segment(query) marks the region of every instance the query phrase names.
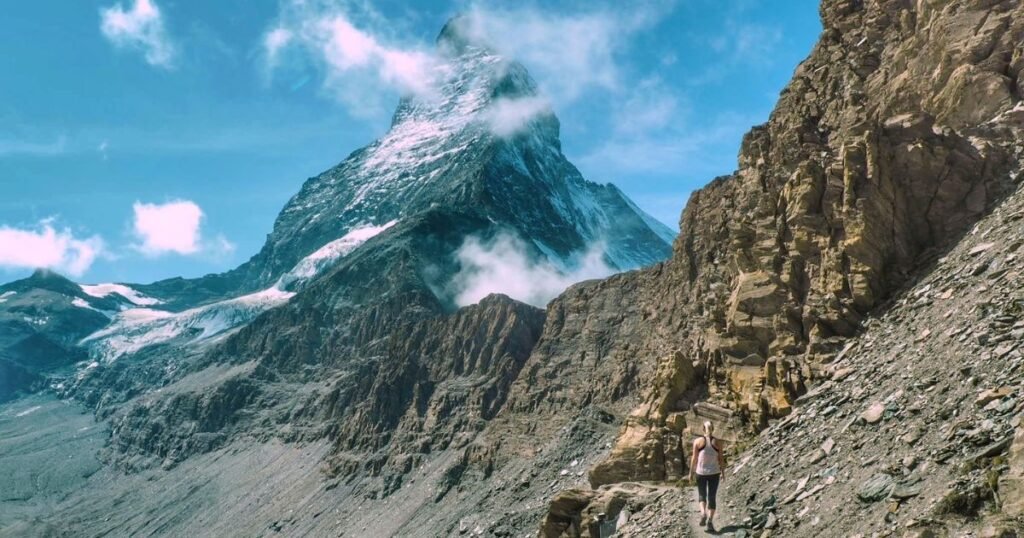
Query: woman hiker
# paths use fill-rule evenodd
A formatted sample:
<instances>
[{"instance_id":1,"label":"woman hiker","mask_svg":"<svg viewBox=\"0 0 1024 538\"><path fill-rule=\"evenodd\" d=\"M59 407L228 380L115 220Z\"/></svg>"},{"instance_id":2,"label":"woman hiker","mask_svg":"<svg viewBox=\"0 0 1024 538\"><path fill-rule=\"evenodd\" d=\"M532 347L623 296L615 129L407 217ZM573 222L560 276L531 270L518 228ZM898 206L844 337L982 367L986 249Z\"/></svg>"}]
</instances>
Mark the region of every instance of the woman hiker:
<instances>
[{"instance_id":1,"label":"woman hiker","mask_svg":"<svg viewBox=\"0 0 1024 538\"><path fill-rule=\"evenodd\" d=\"M704 433L702 437L695 439L692 446L689 477L692 484L695 473L701 514L700 525L705 526L708 532L714 532L713 519L716 508L716 499L717 491L720 481L724 480L724 471L726 464L720 440L713 438L713 424L707 420L703 424Z\"/></svg>"}]
</instances>

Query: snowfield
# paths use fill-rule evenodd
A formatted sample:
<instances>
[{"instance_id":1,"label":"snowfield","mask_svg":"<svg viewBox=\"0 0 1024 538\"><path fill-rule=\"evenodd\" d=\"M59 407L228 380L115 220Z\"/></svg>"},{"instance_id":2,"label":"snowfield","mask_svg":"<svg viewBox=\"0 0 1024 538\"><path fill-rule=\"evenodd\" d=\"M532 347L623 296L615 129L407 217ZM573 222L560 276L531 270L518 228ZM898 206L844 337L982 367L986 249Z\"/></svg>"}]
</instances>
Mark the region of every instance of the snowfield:
<instances>
[{"instance_id":1,"label":"snowfield","mask_svg":"<svg viewBox=\"0 0 1024 538\"><path fill-rule=\"evenodd\" d=\"M271 287L257 292L197 307L176 313L152 308L130 308L119 312L108 326L86 337L82 342L90 351L91 356L107 364L126 354L134 353L153 345L184 339L186 344L197 344L245 325L262 313L285 303L294 296L297 288L315 277L366 242L398 223L394 220L381 225L363 225L351 230L340 238L329 242L300 261ZM117 293L128 298L123 292L134 295L135 300L143 300L149 305L159 301L141 296L125 286L109 284L91 287L94 293ZM75 305L92 308L79 298ZM103 290L96 289L105 286Z\"/></svg>"}]
</instances>

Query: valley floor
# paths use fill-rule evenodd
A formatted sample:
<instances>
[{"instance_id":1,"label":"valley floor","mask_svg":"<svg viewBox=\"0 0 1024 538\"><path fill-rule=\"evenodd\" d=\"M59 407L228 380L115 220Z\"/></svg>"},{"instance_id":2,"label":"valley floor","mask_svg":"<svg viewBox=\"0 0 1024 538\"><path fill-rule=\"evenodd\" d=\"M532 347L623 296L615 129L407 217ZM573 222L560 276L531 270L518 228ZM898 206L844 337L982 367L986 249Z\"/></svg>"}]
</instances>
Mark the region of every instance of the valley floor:
<instances>
[{"instance_id":1,"label":"valley floor","mask_svg":"<svg viewBox=\"0 0 1024 538\"><path fill-rule=\"evenodd\" d=\"M241 440L219 450L191 458L170 469L152 468L128 474L102 461L109 430L78 406L43 394L0 405L0 537L190 536L194 538L243 536L336 537L533 536L552 492L584 482L583 473L563 473L571 458L579 458L582 469L603 454L596 450L584 461L577 441L551 447L550 457L516 462L489 479L464 481L441 502L436 502L445 472L452 467L462 451L442 451L411 473L398 491L383 499L372 498L358 482L350 483L328 477L322 464L329 449L327 443L289 444L276 441ZM595 447L606 444L612 432L588 433ZM523 475L537 477L524 483Z\"/></svg>"}]
</instances>

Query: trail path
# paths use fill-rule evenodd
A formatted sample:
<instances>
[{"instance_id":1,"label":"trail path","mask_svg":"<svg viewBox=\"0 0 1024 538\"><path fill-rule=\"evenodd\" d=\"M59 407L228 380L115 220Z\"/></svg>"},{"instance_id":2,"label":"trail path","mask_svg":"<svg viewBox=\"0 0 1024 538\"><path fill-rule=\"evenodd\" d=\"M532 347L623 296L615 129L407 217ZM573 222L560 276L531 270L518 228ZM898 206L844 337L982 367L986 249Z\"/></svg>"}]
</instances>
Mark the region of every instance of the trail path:
<instances>
[{"instance_id":1,"label":"trail path","mask_svg":"<svg viewBox=\"0 0 1024 538\"><path fill-rule=\"evenodd\" d=\"M738 512L728 506L720 491L717 501L717 507L714 519L715 533L708 533L703 526L699 525L700 521L700 511L695 487L690 487L685 491L687 519L693 536L697 537L714 536L734 537L749 536L749 533L738 533L742 528L742 519Z\"/></svg>"}]
</instances>

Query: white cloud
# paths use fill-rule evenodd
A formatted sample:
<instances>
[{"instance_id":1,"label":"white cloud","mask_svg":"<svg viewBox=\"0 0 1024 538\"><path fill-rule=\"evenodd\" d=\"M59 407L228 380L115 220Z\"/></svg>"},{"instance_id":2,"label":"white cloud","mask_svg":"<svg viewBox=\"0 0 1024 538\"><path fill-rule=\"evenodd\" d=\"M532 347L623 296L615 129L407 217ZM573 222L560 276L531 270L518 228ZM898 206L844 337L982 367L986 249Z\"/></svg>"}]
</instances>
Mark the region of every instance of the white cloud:
<instances>
[{"instance_id":1,"label":"white cloud","mask_svg":"<svg viewBox=\"0 0 1024 538\"><path fill-rule=\"evenodd\" d=\"M143 53L146 61L151 65L166 68L172 68L177 52L176 47L170 39L165 29L161 11L153 0L132 0L131 8L127 9L120 3L100 10L101 18L101 30L104 36L116 46L139 50Z\"/></svg>"},{"instance_id":2,"label":"white cloud","mask_svg":"<svg viewBox=\"0 0 1024 538\"><path fill-rule=\"evenodd\" d=\"M621 54L635 34L657 22L667 11L663 2L650 2L641 6L597 7L584 12L560 13L528 6L505 9L475 6L468 13L468 29L474 38L492 44L497 50L523 63L558 104L576 100L586 91L594 88L612 90L620 88L623 71L617 54Z\"/></svg>"},{"instance_id":3,"label":"white cloud","mask_svg":"<svg viewBox=\"0 0 1024 538\"><path fill-rule=\"evenodd\" d=\"M569 269L561 269L549 261L535 259L530 254L525 243L514 235L502 233L490 241L483 241L476 237L468 237L455 255L462 268L453 278L450 288L454 290L456 303L461 306L477 303L489 294L501 293L527 303L542 307L572 284L583 280L607 277L615 272L604 262L602 245L596 245L577 258Z\"/></svg>"},{"instance_id":4,"label":"white cloud","mask_svg":"<svg viewBox=\"0 0 1024 538\"><path fill-rule=\"evenodd\" d=\"M299 59L310 58L323 74L325 89L357 115L372 117L381 114L391 105L390 96L393 92L424 97L432 96L438 60L432 52L413 46L396 45L371 29L357 27L353 16L343 4L292 0L283 4L278 23L264 35L263 46L268 66L272 70L279 67L292 49L302 53ZM364 7L361 19L376 20L378 16Z\"/></svg>"},{"instance_id":5,"label":"white cloud","mask_svg":"<svg viewBox=\"0 0 1024 538\"><path fill-rule=\"evenodd\" d=\"M501 98L495 101L483 112L485 119L493 133L501 137L510 137L526 127L529 121L538 115L551 112L551 107L547 99L540 97L526 97L515 99Z\"/></svg>"},{"instance_id":6,"label":"white cloud","mask_svg":"<svg viewBox=\"0 0 1024 538\"><path fill-rule=\"evenodd\" d=\"M268 62L271 69L277 64L279 54L291 43L293 36L292 32L285 28L278 27L271 30L264 36L263 46L266 53Z\"/></svg>"},{"instance_id":7,"label":"white cloud","mask_svg":"<svg viewBox=\"0 0 1024 538\"><path fill-rule=\"evenodd\" d=\"M207 251L211 252L216 258L225 259L230 258L236 250L237 246L222 234L217 234L212 242L206 246Z\"/></svg>"},{"instance_id":8,"label":"white cloud","mask_svg":"<svg viewBox=\"0 0 1024 538\"><path fill-rule=\"evenodd\" d=\"M184 255L195 254L200 250L201 238L200 226L203 215L201 208L192 201L179 200L161 204L150 204L137 202L133 205L134 215L134 233L141 242L138 247L145 255L154 256L172 252Z\"/></svg>"},{"instance_id":9,"label":"white cloud","mask_svg":"<svg viewBox=\"0 0 1024 538\"><path fill-rule=\"evenodd\" d=\"M0 225L0 267L20 269L48 268L68 273L73 276L85 274L96 258L104 252L104 241L97 235L86 238L78 238L68 229L54 229L52 218L41 222L36 229L19 229Z\"/></svg>"},{"instance_id":10,"label":"white cloud","mask_svg":"<svg viewBox=\"0 0 1024 538\"><path fill-rule=\"evenodd\" d=\"M286 67L289 59L300 63L311 59L323 74L325 89L355 114L373 118L389 110L395 92L429 98L435 94L434 87L444 69L444 58L438 55L431 44L408 44L394 39L395 27L404 27L404 21L387 21L367 3L351 1L285 0L277 21L262 38L267 67L272 71ZM570 103L592 89L616 90L622 87L623 71L619 57L634 36L660 19L667 10L668 0L636 6L598 7L576 12L557 12L531 7L519 7L507 9L473 6L467 12L463 30L474 40L488 44L507 57L522 62L540 82L546 95L558 105ZM498 130L504 131L505 122L499 121Z\"/></svg>"},{"instance_id":11,"label":"white cloud","mask_svg":"<svg viewBox=\"0 0 1024 538\"><path fill-rule=\"evenodd\" d=\"M205 214L195 202L187 200L175 200L162 204L153 204L138 202L133 203L134 218L133 223L133 232L139 242L134 247L147 256L154 257L170 253L185 255L202 255L215 259L229 258L237 247L223 235L218 234L209 240L204 240L202 234L202 224Z\"/></svg>"}]
</instances>

